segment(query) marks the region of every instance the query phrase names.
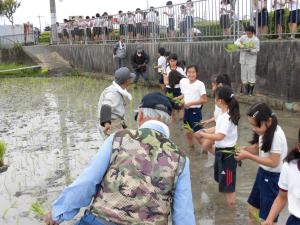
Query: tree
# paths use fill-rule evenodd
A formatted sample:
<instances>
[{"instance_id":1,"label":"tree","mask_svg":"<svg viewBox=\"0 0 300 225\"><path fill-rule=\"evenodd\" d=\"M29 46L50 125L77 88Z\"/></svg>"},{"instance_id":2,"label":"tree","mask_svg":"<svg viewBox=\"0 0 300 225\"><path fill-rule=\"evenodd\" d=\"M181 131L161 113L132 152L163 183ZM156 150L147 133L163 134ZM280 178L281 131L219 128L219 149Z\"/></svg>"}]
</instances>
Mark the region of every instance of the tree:
<instances>
[{"instance_id":1,"label":"tree","mask_svg":"<svg viewBox=\"0 0 300 225\"><path fill-rule=\"evenodd\" d=\"M4 15L3 14L3 2L4 1L0 0L0 16Z\"/></svg>"},{"instance_id":2,"label":"tree","mask_svg":"<svg viewBox=\"0 0 300 225\"><path fill-rule=\"evenodd\" d=\"M18 8L20 7L21 3L16 1L17 0L4 0L3 3L3 15L5 15L9 21L10 21L13 26L14 22L14 18L13 16L17 9Z\"/></svg>"}]
</instances>

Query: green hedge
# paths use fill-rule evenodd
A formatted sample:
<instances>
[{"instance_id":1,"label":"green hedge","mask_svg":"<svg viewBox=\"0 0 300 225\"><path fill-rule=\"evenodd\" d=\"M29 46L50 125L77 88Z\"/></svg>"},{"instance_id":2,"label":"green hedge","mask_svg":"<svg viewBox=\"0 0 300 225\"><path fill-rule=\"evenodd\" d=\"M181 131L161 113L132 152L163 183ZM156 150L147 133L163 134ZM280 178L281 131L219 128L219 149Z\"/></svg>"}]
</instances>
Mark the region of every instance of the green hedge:
<instances>
[{"instance_id":1,"label":"green hedge","mask_svg":"<svg viewBox=\"0 0 300 225\"><path fill-rule=\"evenodd\" d=\"M50 43L50 35L51 35L49 31L45 31L47 32L42 32L39 38L39 43Z\"/></svg>"}]
</instances>

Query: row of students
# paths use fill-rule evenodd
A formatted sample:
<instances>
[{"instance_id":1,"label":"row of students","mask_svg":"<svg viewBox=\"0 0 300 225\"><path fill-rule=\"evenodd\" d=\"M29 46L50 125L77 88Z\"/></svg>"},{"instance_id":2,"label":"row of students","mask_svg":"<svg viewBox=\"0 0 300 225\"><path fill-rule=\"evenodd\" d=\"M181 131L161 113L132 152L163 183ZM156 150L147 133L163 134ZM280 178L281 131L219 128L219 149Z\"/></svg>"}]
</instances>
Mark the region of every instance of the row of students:
<instances>
[{"instance_id":1,"label":"row of students","mask_svg":"<svg viewBox=\"0 0 300 225\"><path fill-rule=\"evenodd\" d=\"M286 5L288 5L289 13L288 22L292 40L294 37L295 39L295 33L297 33L297 26L300 22L300 0L272 0L272 8L274 9L275 13L275 18L274 16L275 21L276 29L279 36L278 38L281 39L282 37L283 25L284 27L285 21L284 23L285 11ZM255 19L255 23L257 23L258 27L258 33L261 34L267 34L268 32L268 27L269 19L268 10L267 8L268 4L267 0L253 0L253 6L254 10L258 13Z\"/></svg>"},{"instance_id":2,"label":"row of students","mask_svg":"<svg viewBox=\"0 0 300 225\"><path fill-rule=\"evenodd\" d=\"M287 154L287 143L285 135L282 129L278 124L277 118L269 106L264 103L258 103L251 106L247 113L249 123L252 127L253 135L251 142L252 146L246 146L240 147L236 152L236 146L238 138L238 133L237 128L240 117L239 105L230 86L231 82L227 74L218 75L212 83L215 94L215 109L213 117L201 123L202 117L201 107L207 102L205 87L204 83L199 80L199 71L196 65L187 66L185 78L182 68L178 67L176 54L171 54L168 61L167 72L164 77L168 82L168 86L167 93L172 93L175 99L184 99L184 124L188 124L192 129L194 134L190 131L186 132L189 147L193 147L193 138L196 138L202 146L206 146L206 149L215 154L214 173L214 177L219 186L219 192L224 193L229 206L234 206L236 201L236 174L237 162L242 160L249 159L258 164L258 169L256 178L250 195L248 199L249 206L250 224L255 224L255 219L253 215L258 214L261 219L266 221L266 225L271 224L279 218L275 218L283 207L283 195L286 201L287 194L281 193L287 190L297 191L290 194L289 199L294 198L291 202L290 210L291 214L288 224L297 224L299 222L300 198L297 194L298 183L287 180L288 176L300 177L300 166L299 157L300 145L286 158ZM216 127L201 129L202 127L214 121L216 122ZM287 170L292 169L293 172L285 171L279 180L281 169ZM283 160L285 159L289 162L293 161L290 167L286 162L284 167ZM162 58L165 52L160 49L160 54ZM166 63L162 63L160 68L163 68ZM282 190L279 194L279 186ZM295 164L299 167L297 171ZM177 96L180 91L181 95Z\"/></svg>"}]
</instances>

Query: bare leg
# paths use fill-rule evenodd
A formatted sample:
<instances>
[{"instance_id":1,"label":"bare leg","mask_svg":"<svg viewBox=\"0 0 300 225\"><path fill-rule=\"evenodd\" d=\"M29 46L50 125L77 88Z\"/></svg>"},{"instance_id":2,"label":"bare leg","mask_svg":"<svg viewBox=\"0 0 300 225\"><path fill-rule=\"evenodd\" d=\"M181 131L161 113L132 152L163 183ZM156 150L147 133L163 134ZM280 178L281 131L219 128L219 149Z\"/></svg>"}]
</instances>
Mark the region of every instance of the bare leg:
<instances>
[{"instance_id":1,"label":"bare leg","mask_svg":"<svg viewBox=\"0 0 300 225\"><path fill-rule=\"evenodd\" d=\"M189 132L186 132L186 136L188 144L189 149L193 149L194 148L193 141L193 133Z\"/></svg>"},{"instance_id":2,"label":"bare leg","mask_svg":"<svg viewBox=\"0 0 300 225\"><path fill-rule=\"evenodd\" d=\"M255 220L255 215L259 215L259 209L256 208L250 205L248 205L248 217L249 215L248 225L257 225L256 218Z\"/></svg>"},{"instance_id":3,"label":"bare leg","mask_svg":"<svg viewBox=\"0 0 300 225\"><path fill-rule=\"evenodd\" d=\"M235 207L236 201L236 192L231 192L233 193L227 193L225 194L228 206L231 208Z\"/></svg>"}]
</instances>

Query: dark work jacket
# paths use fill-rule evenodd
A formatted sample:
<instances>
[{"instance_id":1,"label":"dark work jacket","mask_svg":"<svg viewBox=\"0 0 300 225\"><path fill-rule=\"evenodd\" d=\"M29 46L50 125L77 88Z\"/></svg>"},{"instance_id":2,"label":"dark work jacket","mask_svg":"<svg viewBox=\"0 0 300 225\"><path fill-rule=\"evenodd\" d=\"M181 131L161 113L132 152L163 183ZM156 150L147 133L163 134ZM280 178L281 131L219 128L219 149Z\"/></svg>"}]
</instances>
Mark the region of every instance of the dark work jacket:
<instances>
[{"instance_id":1,"label":"dark work jacket","mask_svg":"<svg viewBox=\"0 0 300 225\"><path fill-rule=\"evenodd\" d=\"M149 62L149 57L144 51L142 52L140 58L137 54L137 51L134 51L136 52L132 55L131 59L131 63L133 68L136 72L145 72L146 70L146 64L150 63ZM140 66L144 64L145 64L145 66Z\"/></svg>"}]
</instances>

